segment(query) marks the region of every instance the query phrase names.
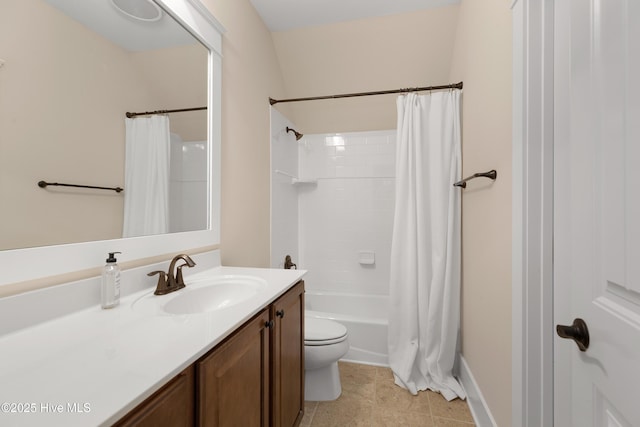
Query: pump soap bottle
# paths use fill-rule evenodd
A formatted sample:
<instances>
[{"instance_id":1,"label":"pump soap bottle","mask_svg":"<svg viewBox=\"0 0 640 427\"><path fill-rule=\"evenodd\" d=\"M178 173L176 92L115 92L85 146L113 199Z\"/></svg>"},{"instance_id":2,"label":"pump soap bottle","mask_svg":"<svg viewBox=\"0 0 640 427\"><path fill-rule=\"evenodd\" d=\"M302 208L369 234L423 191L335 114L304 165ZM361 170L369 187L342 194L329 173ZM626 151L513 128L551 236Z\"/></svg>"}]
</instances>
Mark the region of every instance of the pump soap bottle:
<instances>
[{"instance_id":1,"label":"pump soap bottle","mask_svg":"<svg viewBox=\"0 0 640 427\"><path fill-rule=\"evenodd\" d=\"M113 308L119 304L120 294L120 269L117 263L117 260L114 255L122 252L110 252L102 272L101 291L101 305L103 309Z\"/></svg>"}]
</instances>

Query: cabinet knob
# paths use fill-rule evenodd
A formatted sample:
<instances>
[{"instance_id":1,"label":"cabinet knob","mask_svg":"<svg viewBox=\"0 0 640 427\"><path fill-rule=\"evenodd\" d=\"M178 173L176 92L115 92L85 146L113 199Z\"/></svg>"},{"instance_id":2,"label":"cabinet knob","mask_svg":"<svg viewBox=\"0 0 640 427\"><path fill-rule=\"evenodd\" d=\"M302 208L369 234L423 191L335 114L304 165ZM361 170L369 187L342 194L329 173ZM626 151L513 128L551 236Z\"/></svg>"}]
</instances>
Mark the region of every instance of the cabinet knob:
<instances>
[{"instance_id":1,"label":"cabinet knob","mask_svg":"<svg viewBox=\"0 0 640 427\"><path fill-rule=\"evenodd\" d=\"M276 316L282 318L283 318L285 314L284 309L280 309L282 310L277 310L276 312Z\"/></svg>"},{"instance_id":2,"label":"cabinet knob","mask_svg":"<svg viewBox=\"0 0 640 427\"><path fill-rule=\"evenodd\" d=\"M272 328L274 324L273 320L270 320L265 322L265 327L268 328Z\"/></svg>"}]
</instances>

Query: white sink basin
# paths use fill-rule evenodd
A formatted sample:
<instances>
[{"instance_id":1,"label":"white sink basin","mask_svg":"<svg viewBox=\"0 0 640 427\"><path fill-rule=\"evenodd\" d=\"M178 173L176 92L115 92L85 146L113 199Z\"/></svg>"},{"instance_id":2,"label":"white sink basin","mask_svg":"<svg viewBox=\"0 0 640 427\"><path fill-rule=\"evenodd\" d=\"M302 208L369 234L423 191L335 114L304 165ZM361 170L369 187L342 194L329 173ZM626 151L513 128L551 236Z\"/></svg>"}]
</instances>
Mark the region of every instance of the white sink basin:
<instances>
[{"instance_id":1,"label":"white sink basin","mask_svg":"<svg viewBox=\"0 0 640 427\"><path fill-rule=\"evenodd\" d=\"M263 279L251 276L233 275L222 275L189 280L185 280L187 287L166 295L155 295L151 292L134 301L132 307L136 311L148 314L160 314L179 315L203 313L226 309L247 300L256 295L267 286L267 282Z\"/></svg>"}]
</instances>

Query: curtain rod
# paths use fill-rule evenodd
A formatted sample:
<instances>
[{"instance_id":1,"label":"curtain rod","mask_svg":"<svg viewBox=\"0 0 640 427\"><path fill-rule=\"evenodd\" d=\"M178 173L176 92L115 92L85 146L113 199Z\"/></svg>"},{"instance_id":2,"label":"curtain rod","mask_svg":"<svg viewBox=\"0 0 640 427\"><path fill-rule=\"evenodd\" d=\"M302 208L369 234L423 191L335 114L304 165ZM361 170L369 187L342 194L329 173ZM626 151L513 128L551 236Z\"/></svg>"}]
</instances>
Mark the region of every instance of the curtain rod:
<instances>
[{"instance_id":1,"label":"curtain rod","mask_svg":"<svg viewBox=\"0 0 640 427\"><path fill-rule=\"evenodd\" d=\"M164 114L180 112L196 111L203 110L207 110L207 107L197 107L193 108L178 109L170 110L160 110L145 112L126 112L126 118L132 118L138 116L145 115Z\"/></svg>"},{"instance_id":2,"label":"curtain rod","mask_svg":"<svg viewBox=\"0 0 640 427\"><path fill-rule=\"evenodd\" d=\"M268 99L271 106L277 103L290 102L307 101L312 100L333 99L354 97L389 94L422 91L427 91L449 89L463 89L463 82L453 84L436 86L409 88L370 92L353 93L313 97L295 98L278 100L271 98Z\"/></svg>"}]
</instances>

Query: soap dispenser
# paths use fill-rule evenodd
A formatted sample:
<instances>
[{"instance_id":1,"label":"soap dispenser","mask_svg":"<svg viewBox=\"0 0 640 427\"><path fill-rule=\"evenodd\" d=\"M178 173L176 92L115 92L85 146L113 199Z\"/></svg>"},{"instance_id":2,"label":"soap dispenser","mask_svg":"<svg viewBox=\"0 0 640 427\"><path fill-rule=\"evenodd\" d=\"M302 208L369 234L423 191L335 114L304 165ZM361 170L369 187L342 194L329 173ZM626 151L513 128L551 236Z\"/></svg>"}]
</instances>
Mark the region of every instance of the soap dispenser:
<instances>
[{"instance_id":1,"label":"soap dispenser","mask_svg":"<svg viewBox=\"0 0 640 427\"><path fill-rule=\"evenodd\" d=\"M103 309L113 308L119 304L120 294L120 271L115 254L119 254L122 252L110 252L102 272L101 291L101 305Z\"/></svg>"}]
</instances>

